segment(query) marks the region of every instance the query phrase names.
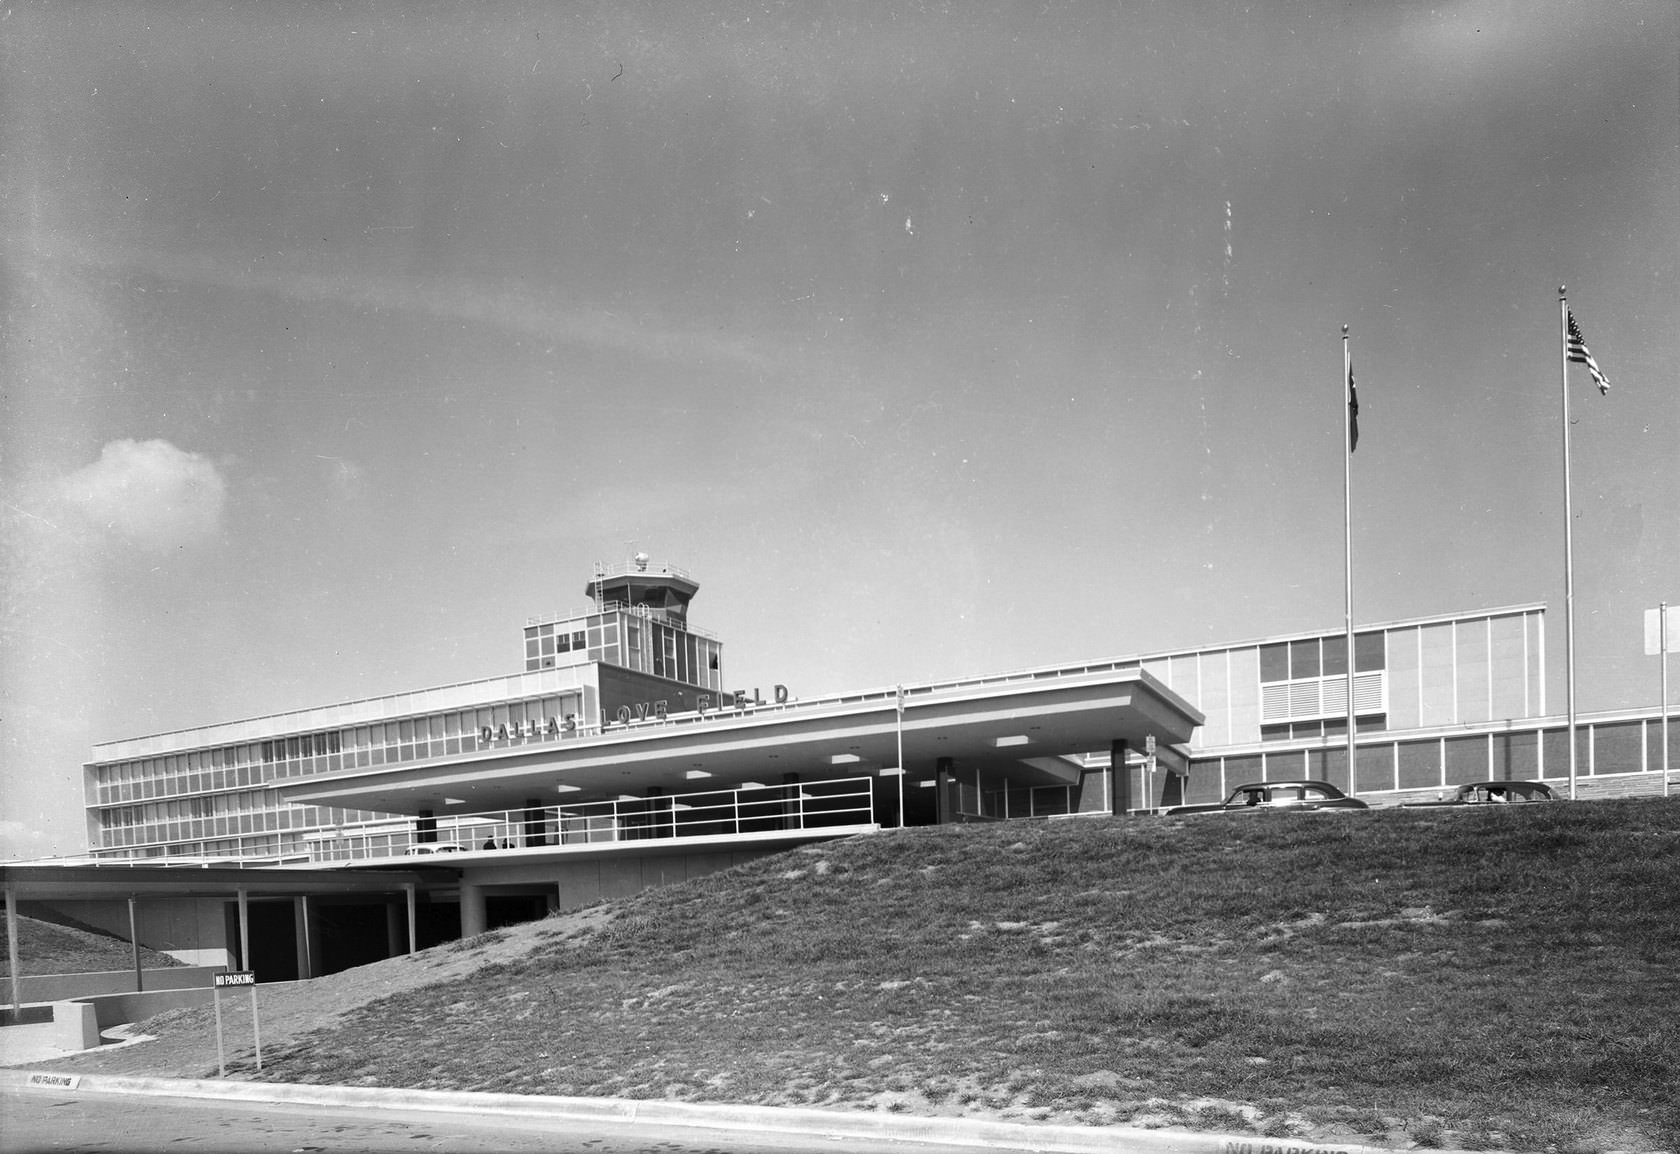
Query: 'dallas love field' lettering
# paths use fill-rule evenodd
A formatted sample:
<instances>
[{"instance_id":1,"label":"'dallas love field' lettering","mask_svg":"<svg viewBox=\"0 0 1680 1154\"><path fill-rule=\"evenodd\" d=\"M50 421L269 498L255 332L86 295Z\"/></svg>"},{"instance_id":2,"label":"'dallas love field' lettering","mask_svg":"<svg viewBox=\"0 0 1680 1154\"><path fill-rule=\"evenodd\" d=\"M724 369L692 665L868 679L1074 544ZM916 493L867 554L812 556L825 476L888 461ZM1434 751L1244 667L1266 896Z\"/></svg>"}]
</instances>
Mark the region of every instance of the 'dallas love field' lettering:
<instances>
[{"instance_id":1,"label":"'dallas love field' lettering","mask_svg":"<svg viewBox=\"0 0 1680 1154\"><path fill-rule=\"evenodd\" d=\"M785 685L777 684L772 687L772 701L766 701L758 688L719 693L715 698L710 693L696 694L694 712L702 714L719 710L740 709L771 704L786 704L789 699L789 690ZM650 720L665 721L669 712L667 700L621 705L611 717L602 709L602 726L614 723L625 724Z\"/></svg>"},{"instance_id":2,"label":"'dallas love field' lettering","mask_svg":"<svg viewBox=\"0 0 1680 1154\"><path fill-rule=\"evenodd\" d=\"M576 714L567 714L563 717L548 717L541 720L531 718L522 723L505 724L479 727L479 742L487 745L493 742L556 736L575 733L577 729Z\"/></svg>"},{"instance_id":3,"label":"'dallas love field' lettering","mask_svg":"<svg viewBox=\"0 0 1680 1154\"><path fill-rule=\"evenodd\" d=\"M574 735L578 730L578 716L569 712L562 717L530 718L520 722L481 726L478 731L479 743L486 746L497 743ZM787 703L790 696L786 685L777 684L772 687L772 699L766 702L758 688L713 694L696 694L694 711L702 714L715 711ZM611 717L604 708L601 712L602 727L615 723L626 725L634 722L665 721L669 714L669 702L662 700L621 705Z\"/></svg>"}]
</instances>

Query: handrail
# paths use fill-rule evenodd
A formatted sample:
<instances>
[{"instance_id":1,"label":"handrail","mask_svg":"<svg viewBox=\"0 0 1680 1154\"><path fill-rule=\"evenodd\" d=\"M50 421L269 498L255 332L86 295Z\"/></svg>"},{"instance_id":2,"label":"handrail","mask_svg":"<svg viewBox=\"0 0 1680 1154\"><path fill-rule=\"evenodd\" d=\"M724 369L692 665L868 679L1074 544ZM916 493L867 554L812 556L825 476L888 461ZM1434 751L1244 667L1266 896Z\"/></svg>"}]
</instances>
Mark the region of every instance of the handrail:
<instances>
[{"instance_id":1,"label":"handrail","mask_svg":"<svg viewBox=\"0 0 1680 1154\"><path fill-rule=\"evenodd\" d=\"M697 584L698 583L690 572L677 566L662 564L656 567L649 565L642 567L635 566L630 562L616 562L609 565L603 562L599 564L597 575L601 578L608 580L623 576L669 576Z\"/></svg>"},{"instance_id":2,"label":"handrail","mask_svg":"<svg viewBox=\"0 0 1680 1154\"><path fill-rule=\"evenodd\" d=\"M348 824L306 835L311 862L343 862L487 852L572 845L805 830L874 824L873 785L868 777L770 785L754 785L685 794L619 798L607 801L393 820L388 818Z\"/></svg>"}]
</instances>

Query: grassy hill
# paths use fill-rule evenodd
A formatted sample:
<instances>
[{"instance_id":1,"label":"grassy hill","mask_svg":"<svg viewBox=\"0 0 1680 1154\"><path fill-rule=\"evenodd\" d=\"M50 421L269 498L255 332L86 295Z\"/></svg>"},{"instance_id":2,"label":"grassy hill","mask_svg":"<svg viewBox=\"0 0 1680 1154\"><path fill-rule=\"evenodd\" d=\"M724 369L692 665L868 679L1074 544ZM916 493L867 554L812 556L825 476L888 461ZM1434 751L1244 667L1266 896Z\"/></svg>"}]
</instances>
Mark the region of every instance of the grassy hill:
<instances>
[{"instance_id":1,"label":"grassy hill","mask_svg":"<svg viewBox=\"0 0 1680 1154\"><path fill-rule=\"evenodd\" d=\"M462 976L368 1001L328 1026L265 1050L267 1079L371 1085L812 1105L1144 1125L1168 1124L1333 1140L1563 1152L1676 1148L1680 1123L1680 798L1497 808L1173 819L1091 819L895 831L806 849L606 906L581 931L501 930L439 949L478 966Z\"/></svg>"},{"instance_id":2,"label":"grassy hill","mask_svg":"<svg viewBox=\"0 0 1680 1154\"><path fill-rule=\"evenodd\" d=\"M18 947L20 975L33 975L129 970L134 962L128 941L92 929L46 921L20 914L18 918L19 940ZM141 963L146 968L174 967L182 964L171 956L141 947ZM0 977L10 978L9 932L4 921L0 921Z\"/></svg>"}]
</instances>

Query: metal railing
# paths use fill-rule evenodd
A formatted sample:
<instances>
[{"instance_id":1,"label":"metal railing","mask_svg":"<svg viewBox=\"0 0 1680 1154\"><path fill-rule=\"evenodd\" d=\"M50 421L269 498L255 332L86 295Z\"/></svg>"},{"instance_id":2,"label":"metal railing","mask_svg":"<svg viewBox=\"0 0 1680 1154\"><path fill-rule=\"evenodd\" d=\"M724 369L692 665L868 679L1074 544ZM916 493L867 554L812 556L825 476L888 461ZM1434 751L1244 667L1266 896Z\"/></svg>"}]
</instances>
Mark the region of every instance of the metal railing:
<instances>
[{"instance_id":1,"label":"metal railing","mask_svg":"<svg viewBox=\"0 0 1680 1154\"><path fill-rule=\"evenodd\" d=\"M1050 786L1019 786L1000 788L987 787L979 791L977 799L972 785L960 791L957 800L957 810L962 816L987 820L1005 820L1062 816L1074 811L1076 801L1073 787L1054 785Z\"/></svg>"},{"instance_id":2,"label":"metal railing","mask_svg":"<svg viewBox=\"0 0 1680 1154\"><path fill-rule=\"evenodd\" d=\"M409 861L430 856L699 837L736 836L874 824L873 787L869 777L776 785L749 785L730 789L535 808L492 811L394 821L388 818L342 826L308 835L311 862L347 862L399 858Z\"/></svg>"}]
</instances>

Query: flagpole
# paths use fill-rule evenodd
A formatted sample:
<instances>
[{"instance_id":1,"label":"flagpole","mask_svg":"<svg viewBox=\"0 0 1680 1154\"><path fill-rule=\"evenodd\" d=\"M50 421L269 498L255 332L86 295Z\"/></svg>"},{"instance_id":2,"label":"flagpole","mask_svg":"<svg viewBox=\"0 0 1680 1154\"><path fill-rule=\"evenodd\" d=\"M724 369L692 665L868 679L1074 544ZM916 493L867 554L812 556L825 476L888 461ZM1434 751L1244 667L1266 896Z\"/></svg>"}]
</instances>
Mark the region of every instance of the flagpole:
<instances>
[{"instance_id":1,"label":"flagpole","mask_svg":"<svg viewBox=\"0 0 1680 1154\"><path fill-rule=\"evenodd\" d=\"M1346 418L1343 422L1344 432L1344 535L1347 747L1349 795L1357 795L1355 676L1355 653L1353 623L1353 591L1351 533L1351 463L1354 411L1348 324L1342 326L1344 360L1343 387Z\"/></svg>"},{"instance_id":2,"label":"flagpole","mask_svg":"<svg viewBox=\"0 0 1680 1154\"><path fill-rule=\"evenodd\" d=\"M1570 437L1568 371L1568 315L1566 286L1559 286L1560 327L1560 357L1561 375L1564 477L1565 547L1565 606L1566 698L1569 777L1569 798L1576 799L1577 783L1575 682L1572 517L1570 473Z\"/></svg>"}]
</instances>

